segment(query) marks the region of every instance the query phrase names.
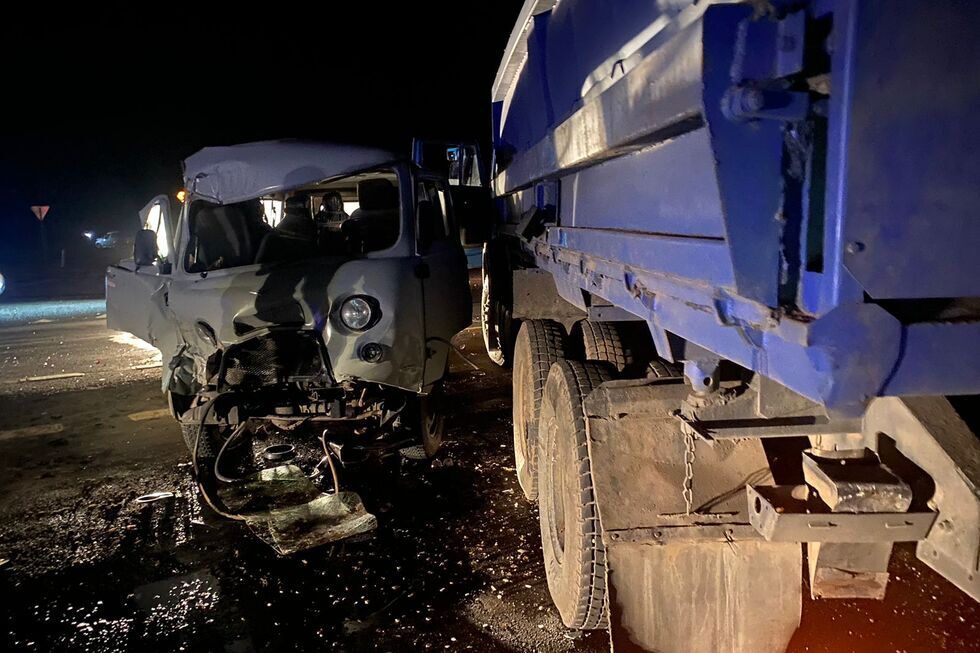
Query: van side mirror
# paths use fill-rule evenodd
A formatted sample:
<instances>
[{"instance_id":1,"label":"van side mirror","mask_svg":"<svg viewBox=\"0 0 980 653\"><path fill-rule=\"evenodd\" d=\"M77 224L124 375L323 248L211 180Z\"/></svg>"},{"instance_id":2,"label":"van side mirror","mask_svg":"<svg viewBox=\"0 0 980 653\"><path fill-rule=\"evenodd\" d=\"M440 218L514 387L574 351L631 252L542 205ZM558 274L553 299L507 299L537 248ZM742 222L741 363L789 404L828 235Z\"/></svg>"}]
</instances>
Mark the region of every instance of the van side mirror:
<instances>
[{"instance_id":1,"label":"van side mirror","mask_svg":"<svg viewBox=\"0 0 980 653\"><path fill-rule=\"evenodd\" d=\"M480 245L489 240L495 219L495 210L489 189L480 187L454 186L449 189L452 196L454 213L459 227L461 243L465 246Z\"/></svg>"},{"instance_id":2,"label":"van side mirror","mask_svg":"<svg viewBox=\"0 0 980 653\"><path fill-rule=\"evenodd\" d=\"M134 243L134 261L137 266L149 266L156 262L159 255L157 243L157 235L154 231L147 229L142 229L137 232Z\"/></svg>"}]
</instances>

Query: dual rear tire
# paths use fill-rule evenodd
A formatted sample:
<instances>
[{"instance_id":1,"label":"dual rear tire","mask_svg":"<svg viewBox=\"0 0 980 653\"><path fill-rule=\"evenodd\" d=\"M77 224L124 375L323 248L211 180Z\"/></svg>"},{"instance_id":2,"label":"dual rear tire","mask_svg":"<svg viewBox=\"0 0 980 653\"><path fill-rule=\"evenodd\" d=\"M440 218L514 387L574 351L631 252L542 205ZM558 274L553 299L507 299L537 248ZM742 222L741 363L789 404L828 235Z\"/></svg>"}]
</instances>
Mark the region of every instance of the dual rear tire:
<instances>
[{"instance_id":1,"label":"dual rear tire","mask_svg":"<svg viewBox=\"0 0 980 653\"><path fill-rule=\"evenodd\" d=\"M564 327L554 320L524 320L517 335L513 352L513 421L515 464L516 472L521 489L528 500L536 501L538 497L537 448L537 433L540 409L546 381L552 365L562 360L572 359L605 364L608 372L617 376L628 372L637 365L638 360L618 324L582 321L574 325L571 337L566 337Z\"/></svg>"},{"instance_id":2,"label":"dual rear tire","mask_svg":"<svg viewBox=\"0 0 980 653\"><path fill-rule=\"evenodd\" d=\"M536 501L538 497L537 458L537 436L540 408L545 385L552 365L566 357L565 333L562 325L550 320L527 320L522 323L515 343L512 381L513 387L513 422L515 465L518 481L526 499Z\"/></svg>"},{"instance_id":3,"label":"dual rear tire","mask_svg":"<svg viewBox=\"0 0 980 653\"><path fill-rule=\"evenodd\" d=\"M563 326L551 320L525 320L515 342L513 369L513 409L515 464L519 483L529 501L539 501L542 544L550 594L566 626L577 629L594 629L607 627L605 556L600 524L593 494L583 400L599 384L614 377L617 368L604 361L575 361L566 359L570 349Z\"/></svg>"},{"instance_id":4,"label":"dual rear tire","mask_svg":"<svg viewBox=\"0 0 980 653\"><path fill-rule=\"evenodd\" d=\"M580 630L609 628L614 646L675 653L681 651L783 651L800 619L799 545L758 542L739 543L710 542L638 547L611 542L607 552L595 493L585 400L601 383L617 378L682 380L679 369L646 353L645 341L631 337L630 325L579 323L568 340L561 325L547 320L528 320L523 323L514 349L514 436L518 478L527 498L538 501L542 550L549 592L565 626ZM673 384L651 383L651 388L674 388ZM708 616L691 621L687 616L700 613ZM650 502L659 503L664 497L650 495ZM609 610L613 593L617 608ZM701 471L711 477L712 469Z\"/></svg>"},{"instance_id":5,"label":"dual rear tire","mask_svg":"<svg viewBox=\"0 0 980 653\"><path fill-rule=\"evenodd\" d=\"M560 360L550 368L540 409L537 445L541 539L549 591L564 624L573 629L605 629L608 625L606 578L606 557L601 525L594 494L583 401L599 384L612 378L612 369L607 363Z\"/></svg>"}]
</instances>

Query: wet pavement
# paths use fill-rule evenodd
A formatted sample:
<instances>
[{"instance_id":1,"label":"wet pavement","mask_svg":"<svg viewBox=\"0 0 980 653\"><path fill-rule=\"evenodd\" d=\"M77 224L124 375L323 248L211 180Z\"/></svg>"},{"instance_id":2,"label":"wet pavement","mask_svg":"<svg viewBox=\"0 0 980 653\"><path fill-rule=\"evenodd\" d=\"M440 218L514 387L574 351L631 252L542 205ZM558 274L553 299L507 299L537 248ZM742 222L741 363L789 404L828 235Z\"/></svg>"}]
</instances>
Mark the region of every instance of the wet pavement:
<instances>
[{"instance_id":1,"label":"wet pavement","mask_svg":"<svg viewBox=\"0 0 980 653\"><path fill-rule=\"evenodd\" d=\"M532 651L606 651L605 633L576 636L564 630L549 600L541 559L536 510L523 499L513 474L509 377L484 357L477 328L456 339L474 368L455 357L447 390L454 411L448 419L448 443L436 460L360 468L344 476L380 520L377 532L365 540L325 547L281 558L238 524L220 519L200 504L191 481L188 456L174 422L160 413L159 369L140 369L149 353L128 341L115 339L96 322L50 325L36 335L0 328L0 560L0 592L7 600L0 622L0 650L145 651L419 650ZM977 651L977 605L915 560L909 547L902 547L893 560L893 579L886 602L805 602L803 624L790 649L795 653ZM17 379L73 368L99 370L84 377L24 383ZM143 504L136 497L155 491L174 492L174 497Z\"/></svg>"},{"instance_id":2,"label":"wet pavement","mask_svg":"<svg viewBox=\"0 0 980 653\"><path fill-rule=\"evenodd\" d=\"M60 320L65 320L83 318L93 318L105 314L106 304L104 299L75 299L67 300L32 302L8 302L0 303L0 325L25 324L36 324Z\"/></svg>"}]
</instances>

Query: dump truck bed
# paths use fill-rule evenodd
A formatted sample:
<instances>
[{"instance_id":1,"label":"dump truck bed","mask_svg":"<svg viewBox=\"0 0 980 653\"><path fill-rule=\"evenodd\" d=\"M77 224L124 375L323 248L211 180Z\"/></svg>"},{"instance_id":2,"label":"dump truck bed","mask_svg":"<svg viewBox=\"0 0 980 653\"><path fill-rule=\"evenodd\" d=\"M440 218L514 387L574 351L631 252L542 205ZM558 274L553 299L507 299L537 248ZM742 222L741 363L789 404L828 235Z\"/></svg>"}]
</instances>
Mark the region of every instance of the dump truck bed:
<instances>
[{"instance_id":1,"label":"dump truck bed","mask_svg":"<svg viewBox=\"0 0 980 653\"><path fill-rule=\"evenodd\" d=\"M552 273L560 296L583 309L595 296L648 321L660 355L672 359L679 340L754 370L831 409L857 415L874 396L980 394L980 279L977 181L980 177L980 88L972 78L980 62L980 45L973 32L980 19L980 3L901 0L744 3L569 0L528 0L515 27L493 87L495 190L503 219L501 230L521 237L528 260Z\"/></svg>"}]
</instances>

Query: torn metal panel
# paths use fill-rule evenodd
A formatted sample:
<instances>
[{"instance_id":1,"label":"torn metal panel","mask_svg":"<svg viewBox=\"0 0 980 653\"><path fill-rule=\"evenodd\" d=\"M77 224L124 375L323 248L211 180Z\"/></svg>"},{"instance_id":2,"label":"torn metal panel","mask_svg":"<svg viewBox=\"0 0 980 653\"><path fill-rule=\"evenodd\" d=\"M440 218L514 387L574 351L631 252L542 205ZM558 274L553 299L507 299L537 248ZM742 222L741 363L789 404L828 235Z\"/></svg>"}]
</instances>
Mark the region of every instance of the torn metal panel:
<instances>
[{"instance_id":1,"label":"torn metal panel","mask_svg":"<svg viewBox=\"0 0 980 653\"><path fill-rule=\"evenodd\" d=\"M282 556L370 532L377 528L377 518L372 514L367 512L359 496L353 492L330 494L321 493L296 465L285 465L261 471L241 484L223 488L221 492L222 500L235 507L253 532Z\"/></svg>"},{"instance_id":2,"label":"torn metal panel","mask_svg":"<svg viewBox=\"0 0 980 653\"><path fill-rule=\"evenodd\" d=\"M424 358L422 313L418 308L422 300L420 283L413 273L416 262L411 257L346 260L319 259L270 267L253 266L215 272L204 278L177 279L170 295L170 307L178 322L182 340L187 346L181 353L182 358L191 359L196 381L202 385L207 382L205 363L217 348L196 326L202 322L211 328L219 345L224 348L240 342L267 328L286 326L321 332L336 380L361 379L413 391L421 389ZM354 332L340 324L335 309L350 295L367 295L377 299L380 311L378 322L366 331ZM368 342L377 343L385 349L385 358L380 363L369 363L358 357L359 348Z\"/></svg>"}]
</instances>

